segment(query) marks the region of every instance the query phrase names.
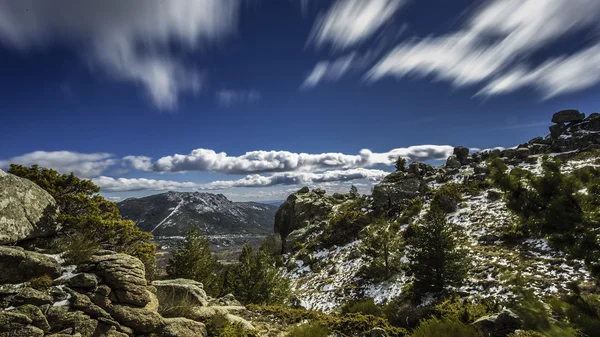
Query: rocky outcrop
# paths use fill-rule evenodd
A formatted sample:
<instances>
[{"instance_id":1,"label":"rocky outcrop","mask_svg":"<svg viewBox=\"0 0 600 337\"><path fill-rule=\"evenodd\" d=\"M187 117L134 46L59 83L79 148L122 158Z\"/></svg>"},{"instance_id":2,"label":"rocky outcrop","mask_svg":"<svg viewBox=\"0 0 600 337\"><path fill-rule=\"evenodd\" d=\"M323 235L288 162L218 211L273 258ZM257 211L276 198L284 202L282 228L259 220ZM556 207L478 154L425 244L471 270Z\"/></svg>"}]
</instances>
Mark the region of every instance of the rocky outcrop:
<instances>
[{"instance_id":1,"label":"rocky outcrop","mask_svg":"<svg viewBox=\"0 0 600 337\"><path fill-rule=\"evenodd\" d=\"M427 182L433 180L437 171L433 166L418 162L411 163L406 171L397 171L393 172L387 176L378 184L374 187L372 195L373 201L373 206L378 210L393 209L397 203L405 199L410 199L418 196L425 192L427 188Z\"/></svg>"},{"instance_id":2,"label":"rocky outcrop","mask_svg":"<svg viewBox=\"0 0 600 337\"><path fill-rule=\"evenodd\" d=\"M166 301L173 299L177 299L184 300L188 303L195 306L207 306L208 304L207 296L203 288L202 283L187 279L174 279L170 280L161 280L152 282L152 284L156 289L156 293L159 299L163 299Z\"/></svg>"},{"instance_id":3,"label":"rocky outcrop","mask_svg":"<svg viewBox=\"0 0 600 337\"><path fill-rule=\"evenodd\" d=\"M28 281L33 278L45 275L55 278L60 275L60 266L54 259L39 253L27 251L19 247L14 247L0 246L0 284L5 284L7 283L16 284Z\"/></svg>"},{"instance_id":4,"label":"rocky outcrop","mask_svg":"<svg viewBox=\"0 0 600 337\"><path fill-rule=\"evenodd\" d=\"M305 187L295 193L290 195L284 203L280 206L275 215L275 220L274 227L275 233L281 234L282 244L285 248L287 236L293 231L301 228L307 226L310 222L323 220L330 212L333 206L332 197L326 195L325 191L321 189L315 189L311 191Z\"/></svg>"},{"instance_id":5,"label":"rocky outcrop","mask_svg":"<svg viewBox=\"0 0 600 337\"><path fill-rule=\"evenodd\" d=\"M585 114L580 112L577 110L569 109L571 110L563 110L558 112L554 114L551 121L554 123L562 123L577 122L581 121L585 118Z\"/></svg>"},{"instance_id":6,"label":"rocky outcrop","mask_svg":"<svg viewBox=\"0 0 600 337\"><path fill-rule=\"evenodd\" d=\"M57 225L54 221L56 214L56 203L50 194L29 180L18 177L0 170L0 244L8 244L30 239L48 236L54 234L57 230Z\"/></svg>"},{"instance_id":7,"label":"rocky outcrop","mask_svg":"<svg viewBox=\"0 0 600 337\"><path fill-rule=\"evenodd\" d=\"M487 336L498 337L505 337L522 326L522 321L516 314L509 310L505 310L497 314L481 317L471 324Z\"/></svg>"}]
</instances>

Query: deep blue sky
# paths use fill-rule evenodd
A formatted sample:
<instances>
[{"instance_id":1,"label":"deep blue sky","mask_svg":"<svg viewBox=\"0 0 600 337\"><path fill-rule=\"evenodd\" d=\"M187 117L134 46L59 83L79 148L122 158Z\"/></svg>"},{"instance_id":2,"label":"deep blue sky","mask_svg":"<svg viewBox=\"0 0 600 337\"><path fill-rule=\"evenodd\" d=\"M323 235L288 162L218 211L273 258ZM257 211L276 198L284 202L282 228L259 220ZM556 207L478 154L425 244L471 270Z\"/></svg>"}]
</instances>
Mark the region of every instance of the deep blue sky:
<instances>
[{"instance_id":1,"label":"deep blue sky","mask_svg":"<svg viewBox=\"0 0 600 337\"><path fill-rule=\"evenodd\" d=\"M379 162L287 166L277 169L252 169L242 164L197 163L180 168L154 166L159 158L176 154L187 155L196 148L209 149L235 157L257 150L315 154L341 153L356 156L362 148L395 157L390 151L417 145L464 145L472 148L509 147L546 133L552 112L572 107L591 114L597 107L599 60L592 58L598 46L597 22L589 18L600 13L595 1L581 0L581 8L563 13L568 1L548 0L530 15L539 17L514 26L500 26L509 19L518 17L535 7L524 8L524 0L505 1L507 7L497 9L499 1L419 1L367 0L311 1L259 0L247 2L204 0L191 7L186 1L174 2L147 1L143 10L130 1L109 1L102 13L88 0L75 7L70 0L51 3L0 1L0 19L13 18L0 27L0 144L0 162L38 163L91 178L140 178L204 184L217 180L237 180L254 173L266 178L283 173L287 179L297 179L297 174L320 174L328 170L362 169L357 180L331 178L324 186L335 191L356 182L366 192L375 180L368 170L390 169ZM288 182L218 189L234 199L277 199L304 183L317 186L325 181L304 176L298 185ZM157 182L151 185L123 180L120 185L104 185L106 194L115 198L155 193L164 189L196 190L194 185L181 186ZM179 70L167 75L175 91L161 90L160 78L149 76L155 68L146 66L150 59L161 71L175 65ZM506 92L484 92L489 85L517 70L524 71ZM153 158L144 169L122 163L125 156L144 156ZM326 73L315 84L306 82L319 62ZM456 79L486 72L490 74L463 84ZM379 77L371 74L381 64L391 65ZM478 18L486 19L483 29L473 29ZM476 37L462 42L455 40L475 31ZM333 65L351 56L344 69ZM447 46L467 43L457 51ZM171 7L177 7L172 15L164 14ZM572 27L559 28L563 22L572 23ZM239 164L245 168L236 171L230 167ZM549 68L537 68L553 61ZM96 162L101 168L89 170Z\"/></svg>"}]
</instances>

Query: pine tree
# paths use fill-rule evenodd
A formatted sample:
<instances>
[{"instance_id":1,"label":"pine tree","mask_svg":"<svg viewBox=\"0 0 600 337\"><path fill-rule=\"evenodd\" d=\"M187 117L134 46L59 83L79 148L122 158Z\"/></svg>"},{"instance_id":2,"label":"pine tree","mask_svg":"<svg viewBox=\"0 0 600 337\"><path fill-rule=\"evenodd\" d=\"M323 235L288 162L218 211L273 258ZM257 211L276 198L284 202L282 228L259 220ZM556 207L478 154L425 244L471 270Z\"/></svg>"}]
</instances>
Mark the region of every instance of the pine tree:
<instances>
[{"instance_id":1,"label":"pine tree","mask_svg":"<svg viewBox=\"0 0 600 337\"><path fill-rule=\"evenodd\" d=\"M422 225L416 228L416 232L409 240L407 249L408 267L408 274L414 278L413 287L415 300L419 300L426 293L439 293L443 291L449 286L457 287L461 285L465 278L469 266L466 249L461 247L462 239L460 228L452 223L447 223L445 215L442 211L430 211L426 216Z\"/></svg>"},{"instance_id":2,"label":"pine tree","mask_svg":"<svg viewBox=\"0 0 600 337\"><path fill-rule=\"evenodd\" d=\"M198 228L194 227L189 230L182 244L173 254L166 269L167 275L171 278L183 278L192 279L197 281L203 283L204 288L210 295L217 296L219 291L217 283L216 271L217 261L210 250L210 243L202 234Z\"/></svg>"},{"instance_id":3,"label":"pine tree","mask_svg":"<svg viewBox=\"0 0 600 337\"><path fill-rule=\"evenodd\" d=\"M358 197L359 195L358 190L356 186L352 185L350 189L349 194L353 197Z\"/></svg>"},{"instance_id":4,"label":"pine tree","mask_svg":"<svg viewBox=\"0 0 600 337\"><path fill-rule=\"evenodd\" d=\"M363 243L362 250L365 255L369 257L371 261L368 266L364 271L365 276L374 279L381 279L388 280L396 269L395 257L393 255L399 248L399 241L395 232L390 224L383 218L379 218L375 223L371 224L366 232L363 236Z\"/></svg>"},{"instance_id":5,"label":"pine tree","mask_svg":"<svg viewBox=\"0 0 600 337\"><path fill-rule=\"evenodd\" d=\"M281 275L280 271L275 265L275 258L268 249L261 249L255 253L251 245L246 244L243 248L237 265L229 267L226 271L226 284L223 288L233 293L237 299L246 304L250 303L267 305L282 304L286 303L290 293L290 287L289 280ZM263 244L262 247L269 247L269 244Z\"/></svg>"},{"instance_id":6,"label":"pine tree","mask_svg":"<svg viewBox=\"0 0 600 337\"><path fill-rule=\"evenodd\" d=\"M397 171L406 171L407 160L403 157L398 157L395 164L395 167Z\"/></svg>"}]
</instances>

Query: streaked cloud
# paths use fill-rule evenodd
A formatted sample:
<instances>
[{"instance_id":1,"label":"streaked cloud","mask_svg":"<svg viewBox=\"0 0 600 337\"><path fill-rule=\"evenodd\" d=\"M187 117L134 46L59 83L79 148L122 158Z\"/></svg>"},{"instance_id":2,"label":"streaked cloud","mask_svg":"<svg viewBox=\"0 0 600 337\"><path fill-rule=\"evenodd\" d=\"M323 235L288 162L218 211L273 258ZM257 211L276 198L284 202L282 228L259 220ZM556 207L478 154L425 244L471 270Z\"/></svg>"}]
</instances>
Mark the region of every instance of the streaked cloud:
<instances>
[{"instance_id":1,"label":"streaked cloud","mask_svg":"<svg viewBox=\"0 0 600 337\"><path fill-rule=\"evenodd\" d=\"M600 58L598 54L599 43L571 55L544 61L539 67L529 68L532 61L529 57L535 52L579 30L599 27L597 18L600 13L600 2L595 0L579 0L575 6L571 0L494 0L485 3L474 11L459 30L445 35L407 40L399 45L375 65L366 76L370 80L374 81L386 76L404 77L409 75L424 76L432 76L437 80L449 81L455 86L465 86L490 82L478 93L483 96L509 92L525 86L532 86L543 92L545 98L589 87L599 81Z\"/></svg>"},{"instance_id":2,"label":"streaked cloud","mask_svg":"<svg viewBox=\"0 0 600 337\"><path fill-rule=\"evenodd\" d=\"M114 155L107 153L93 153L87 154L68 151L36 151L5 160L0 160L0 168L6 170L11 163L29 166L36 164L42 167L51 168L56 170L63 174L67 174L72 172L79 177L87 178L100 175L110 167L120 162Z\"/></svg>"},{"instance_id":3,"label":"streaked cloud","mask_svg":"<svg viewBox=\"0 0 600 337\"><path fill-rule=\"evenodd\" d=\"M182 182L167 180L161 180L141 178L115 178L103 176L92 179L93 183L100 187L103 193L104 192L146 191L162 191L199 188L199 184L191 182Z\"/></svg>"},{"instance_id":4,"label":"streaked cloud","mask_svg":"<svg viewBox=\"0 0 600 337\"><path fill-rule=\"evenodd\" d=\"M111 78L135 83L143 87L152 102L160 109L174 109L182 92L197 92L203 83L200 71L180 60L170 50L170 43L177 42L185 49L197 49L227 36L236 30L238 13L241 2L236 0L180 0L176 1L146 0L142 5L136 1L108 0L99 2L92 0L63 0L49 1L22 0L18 1L0 1L0 41L22 51L31 51L55 44L71 47L83 55L93 68L100 69Z\"/></svg>"},{"instance_id":5,"label":"streaked cloud","mask_svg":"<svg viewBox=\"0 0 600 337\"><path fill-rule=\"evenodd\" d=\"M351 67L355 59L355 54L353 53L339 58L333 61L322 61L318 62L309 74L302 85L302 87L313 87L323 81L335 81L340 79Z\"/></svg>"},{"instance_id":6,"label":"streaked cloud","mask_svg":"<svg viewBox=\"0 0 600 337\"><path fill-rule=\"evenodd\" d=\"M216 152L210 149L196 149L187 155L177 154L163 157L151 164L147 157L127 156L127 162L134 167L145 171L166 172L199 171L209 171L230 174L249 174L285 172L296 171L311 172L334 169L346 169L382 165L387 166L392 165L398 157L404 157L411 161L422 161L446 159L453 152L453 146L447 145L418 145L402 148L398 148L382 153L375 153L367 149L360 150L359 154L327 153L314 154L283 151L252 151L239 156L230 156L224 152Z\"/></svg>"},{"instance_id":7,"label":"streaked cloud","mask_svg":"<svg viewBox=\"0 0 600 337\"><path fill-rule=\"evenodd\" d=\"M229 107L236 104L247 103L252 103L256 102L260 100L261 96L260 92L256 90L221 90L216 93L216 98L218 103L223 106Z\"/></svg>"},{"instance_id":8,"label":"streaked cloud","mask_svg":"<svg viewBox=\"0 0 600 337\"><path fill-rule=\"evenodd\" d=\"M382 170L375 170L371 169L357 168L358 169L338 170L332 170L321 173L299 172L294 172L276 173L268 176L254 175L250 175L238 180L231 180L215 181L208 184L199 185L199 189L211 190L214 189L218 190L239 187L268 187L280 185L310 185L328 182L340 182L363 179L374 181L380 181L389 173Z\"/></svg>"},{"instance_id":9,"label":"streaked cloud","mask_svg":"<svg viewBox=\"0 0 600 337\"><path fill-rule=\"evenodd\" d=\"M377 32L401 7L406 2L402 0L337 0L331 7L327 13L318 18L313 28L309 41L319 46L326 44L330 45L335 49L343 49L357 45Z\"/></svg>"}]
</instances>

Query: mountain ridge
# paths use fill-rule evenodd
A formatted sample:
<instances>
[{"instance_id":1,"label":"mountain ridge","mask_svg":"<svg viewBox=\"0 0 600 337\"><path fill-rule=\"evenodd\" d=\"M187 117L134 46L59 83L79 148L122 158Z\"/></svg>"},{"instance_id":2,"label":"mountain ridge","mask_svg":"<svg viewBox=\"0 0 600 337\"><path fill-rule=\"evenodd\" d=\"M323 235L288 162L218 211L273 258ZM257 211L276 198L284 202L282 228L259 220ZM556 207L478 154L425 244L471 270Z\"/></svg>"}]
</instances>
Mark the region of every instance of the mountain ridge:
<instances>
[{"instance_id":1,"label":"mountain ridge","mask_svg":"<svg viewBox=\"0 0 600 337\"><path fill-rule=\"evenodd\" d=\"M185 234L190 227L197 226L207 235L232 234L262 234L267 235L272 233L274 215L277 207L272 205L255 202L233 202L222 194L218 194L195 192L180 192L171 191L139 198L129 198L117 203L120 212L124 219L133 220L142 230L150 232L157 236L180 236Z\"/></svg>"}]
</instances>

